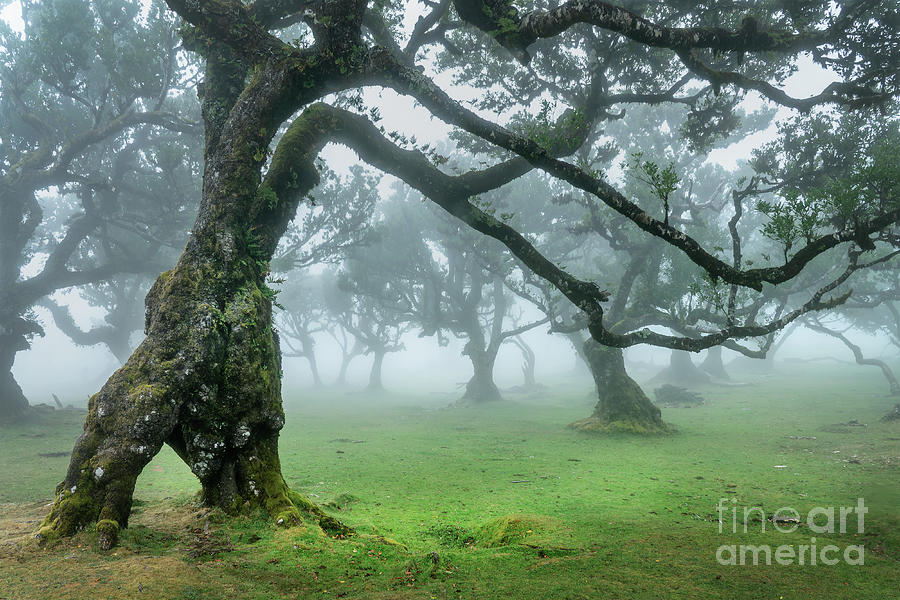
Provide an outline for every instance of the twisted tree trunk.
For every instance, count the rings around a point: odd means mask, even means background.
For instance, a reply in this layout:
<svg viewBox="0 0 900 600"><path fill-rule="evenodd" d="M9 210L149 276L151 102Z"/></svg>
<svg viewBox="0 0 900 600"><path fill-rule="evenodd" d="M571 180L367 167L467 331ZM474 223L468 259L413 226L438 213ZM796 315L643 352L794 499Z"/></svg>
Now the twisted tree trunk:
<svg viewBox="0 0 900 600"><path fill-rule="evenodd" d="M269 261L302 196L319 181L312 160L324 144L323 133L314 124L314 111L302 114L280 140L264 182L260 175L267 148L290 107L283 102L284 87L293 84L277 62L259 66L260 75L244 87L247 70L229 50L215 47L208 51L203 103L207 137L203 195L191 237L175 268L159 277L146 297L146 338L127 361L90 400L83 434L77 440L64 481L58 486L55 503L37 535L45 541L98 521L100 547L108 548L116 543L119 528L127 526L135 483L140 471L167 442L201 481L203 503L232 512L258 507L268 512L280 525L300 522L300 508L312 513L325 527L338 526L285 484L278 455L278 434L285 421L280 396L281 374L279 343L272 324L271 291L265 285Z"/></svg>
<svg viewBox="0 0 900 600"><path fill-rule="evenodd" d="M278 434L284 422L280 393L280 358L277 338L271 326L271 306L249 272L237 267L248 255L235 250L230 257L220 251L235 242L227 234L218 239L197 232L177 267L159 277L148 297L148 337L119 371L91 398L84 432L76 443L66 477L57 490L57 499L39 534L44 538L66 535L97 519L102 547L112 547L119 528L127 525L135 482L142 469L167 442L201 481L203 502L230 512L255 505L266 509L282 523L300 521L280 471L277 446Z"/></svg>
<svg viewBox="0 0 900 600"><path fill-rule="evenodd" d="M598 393L598 401L591 417L571 423L570 427L581 431L592 432L664 433L669 431L668 426L662 421L660 409L653 404L638 385L626 372L622 350L604 346L589 338L584 344L584 353L589 362Z"/></svg>

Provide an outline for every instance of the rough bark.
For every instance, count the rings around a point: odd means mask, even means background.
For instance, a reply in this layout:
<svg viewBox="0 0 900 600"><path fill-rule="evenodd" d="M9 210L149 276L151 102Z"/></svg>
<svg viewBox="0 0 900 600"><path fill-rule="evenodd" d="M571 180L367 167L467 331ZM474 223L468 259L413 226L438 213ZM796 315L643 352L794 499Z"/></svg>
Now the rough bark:
<svg viewBox="0 0 900 600"><path fill-rule="evenodd" d="M622 350L601 345L589 338L584 344L584 354L588 358L598 395L598 401L591 417L570 424L571 428L581 431L602 433L611 432L621 432L647 434L652 433L664 433L670 431L669 427L662 421L660 409L653 404L640 387L626 372Z"/></svg>
<svg viewBox="0 0 900 600"><path fill-rule="evenodd" d="M257 505L271 512L280 523L299 523L300 517L281 474L277 451L278 433L284 422L280 396L280 359L277 339L271 327L271 305L251 281L222 283L220 276L224 269L214 267L221 257L210 256L196 239L176 268L160 277L148 297L148 336L124 366L91 398L83 435L77 441L64 482L58 487L56 502L38 534L43 539L69 534L97 519L101 547L108 548L115 544L119 528L127 526L135 480L164 443L168 443L200 479L204 503L232 512Z"/></svg>
<svg viewBox="0 0 900 600"><path fill-rule="evenodd" d="M709 349L705 358L699 368L706 373L718 379L729 380L730 377L724 366L722 358L722 346L714 346Z"/></svg>

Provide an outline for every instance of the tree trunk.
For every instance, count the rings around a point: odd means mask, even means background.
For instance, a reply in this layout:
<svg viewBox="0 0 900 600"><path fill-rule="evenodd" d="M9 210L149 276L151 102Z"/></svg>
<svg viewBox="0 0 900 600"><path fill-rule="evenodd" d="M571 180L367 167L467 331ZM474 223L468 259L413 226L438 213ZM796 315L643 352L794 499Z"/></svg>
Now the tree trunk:
<svg viewBox="0 0 900 600"><path fill-rule="evenodd" d="M191 237L175 268L157 278L146 299L145 338L123 367L91 398L83 434L77 439L65 480L57 487L55 503L37 535L43 541L70 534L97 520L100 548L113 547L120 528L128 524L136 478L165 442L170 445L200 480L202 503L233 513L257 507L267 512L281 525L301 522L300 508L314 515L324 527L340 526L287 486L282 475L278 453L278 435L284 423L279 342L272 324L271 291L265 285L268 263L301 198L318 180L312 159L324 143L306 118L296 119L277 147L264 183L260 175L268 145L285 115L278 85L251 85L241 94L248 70L226 49L208 53L202 106L207 130L203 195ZM259 74L259 81L270 83L273 72Z"/></svg>
<svg viewBox="0 0 900 600"><path fill-rule="evenodd" d="M27 412L29 405L27 400L11 371L19 345L13 335L0 335L0 423L11 423L17 421Z"/></svg>
<svg viewBox="0 0 900 600"><path fill-rule="evenodd" d="M346 376L349 365L353 357L352 355L345 353L342 357L342 361L340 367L338 375L335 381L335 386L342 386L346 385Z"/></svg>
<svg viewBox="0 0 900 600"><path fill-rule="evenodd" d="M300 518L281 475L278 454L278 433L284 422L280 393L280 357L277 338L271 327L271 305L251 278L236 276L228 283L215 276L227 268L202 250L208 240L194 239L176 269L160 276L148 297L148 336L123 367L90 400L84 432L77 441L65 480L57 489L57 499L40 532L42 539L69 534L98 519L101 547L114 546L119 528L127 525L135 482L141 470L167 442L201 481L203 503L232 512L254 506L265 508L282 523L298 522Z"/></svg>
<svg viewBox="0 0 900 600"><path fill-rule="evenodd" d="M653 404L638 385L626 372L622 349L603 346L589 338L584 344L584 354L588 359L596 385L598 396L598 401L591 417L572 423L570 427L580 431L596 432L661 433L670 431L668 427L662 420L660 409Z"/></svg>
<svg viewBox="0 0 900 600"><path fill-rule="evenodd" d="M522 366L522 370L524 379L524 386L527 388L534 388L536 385L535 371L536 359L534 351L525 342L521 342L520 348L523 354L524 361Z"/></svg>
<svg viewBox="0 0 900 600"><path fill-rule="evenodd" d="M523 378L523 385L519 387L523 390L528 390L537 387L535 375L536 356L532 348L518 335L507 340L518 348L522 354L523 358L522 368Z"/></svg>
<svg viewBox="0 0 900 600"><path fill-rule="evenodd" d="M348 368L353 359L361 353L361 347L358 341L355 341L353 347L348 351L342 344L342 361L340 367L339 372L334 384L336 386L346 386L346 377Z"/></svg>
<svg viewBox="0 0 900 600"><path fill-rule="evenodd" d="M307 359L313 379L314 387L319 388L323 386L318 367L315 351L315 342L311 335L306 335L301 340L303 352L303 356Z"/></svg>
<svg viewBox="0 0 900 600"><path fill-rule="evenodd" d="M469 356L473 366L473 375L466 386L466 390L461 400L461 404L479 404L487 402L502 400L502 396L493 379L493 371L497 353L498 352L479 348L473 348L471 341L466 346L464 354Z"/></svg>
<svg viewBox="0 0 900 600"><path fill-rule="evenodd" d="M654 377L653 380L688 385L695 385L709 382L710 378L705 372L700 370L693 362L689 352L681 350L672 350L670 357L670 365Z"/></svg>
<svg viewBox="0 0 900 600"><path fill-rule="evenodd" d="M374 360L370 372L369 381L366 389L370 391L383 391L384 389L382 382L382 370L383 360L386 353L384 350L373 350Z"/></svg>
<svg viewBox="0 0 900 600"><path fill-rule="evenodd" d="M708 350L707 355L701 364L700 369L708 374L720 379L729 380L730 376L725 369L722 358L722 346L713 346Z"/></svg>

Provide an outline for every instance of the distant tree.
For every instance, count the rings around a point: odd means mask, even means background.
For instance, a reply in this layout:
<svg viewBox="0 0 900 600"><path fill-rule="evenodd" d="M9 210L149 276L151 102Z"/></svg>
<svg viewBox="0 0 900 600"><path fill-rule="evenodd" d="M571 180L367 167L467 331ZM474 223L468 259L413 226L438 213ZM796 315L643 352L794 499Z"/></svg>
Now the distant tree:
<svg viewBox="0 0 900 600"><path fill-rule="evenodd" d="M80 346L105 345L120 363L124 364L135 347L132 341L134 334L143 329L144 313L143 300L151 282L147 278L135 275L130 277L115 276L108 282L84 286L82 294L92 306L104 308L105 312L103 325L94 326L86 330L81 328L76 322L67 306L61 305L48 297L40 301L40 305L49 311L55 324L71 341Z"/></svg>
<svg viewBox="0 0 900 600"><path fill-rule="evenodd" d="M440 215L431 239L446 264L441 265L444 273L437 327L446 330L456 337L465 340L463 354L472 362L473 374L468 382L462 399L462 403L478 403L502 399L494 379L494 368L499 351L505 343L534 328L549 322L549 316L514 325L509 321L513 299L507 287L507 279L513 266L511 258L496 240L479 237L455 220ZM498 208L496 200L487 196L480 201L493 212Z"/></svg>
<svg viewBox="0 0 900 600"><path fill-rule="evenodd" d="M384 359L387 354L402 351L405 347L401 340L402 336L410 329L411 325L402 312L396 310L396 306L382 300L391 292L385 289L387 282L376 282L366 268L366 262L355 261L351 258L344 265L338 287L351 295L350 308L341 314L341 327L352 335L358 343L363 355L372 355L373 360L366 390L372 391L383 391L382 372ZM382 289L373 290L372 285L376 285Z"/></svg>
<svg viewBox="0 0 900 600"><path fill-rule="evenodd" d="M536 359L536 355L532 347L520 336L508 338L507 342L518 348L522 354L522 366L523 382L521 389L525 391L538 387L535 375Z"/></svg>
<svg viewBox="0 0 900 600"><path fill-rule="evenodd" d="M298 213L288 228L268 268L277 274L268 278L275 288L287 281L281 296L282 312L276 318L289 350L285 355L307 358L316 387L322 385L315 353L315 335L325 332L339 340L342 334L340 317L347 301L336 288L337 282L333 271L327 270L316 275L309 274L314 267L339 265L353 248L366 245L370 241L373 211L378 197L377 188L379 179L357 166L352 167L348 176L342 176L320 165L321 183L309 194L308 201L298 206ZM342 384L354 350L341 345L343 358L338 380ZM301 273L307 274L309 281L297 276Z"/></svg>
<svg viewBox="0 0 900 600"><path fill-rule="evenodd" d="M283 357L303 357L308 363L315 387L321 387L323 383L319 372L316 354L316 335L327 330L329 308L324 287L328 285L325 274L303 278L290 279L284 285L279 295L280 301L286 307L276 315L276 321L280 334L280 339L286 347L283 351Z"/></svg>
<svg viewBox="0 0 900 600"><path fill-rule="evenodd" d="M0 22L0 420L15 420L29 406L11 371L17 352L29 349L31 337L43 333L32 307L56 291L74 286L105 282L118 273L157 272L174 258L159 255L162 243L184 244L197 193L199 134L197 103L184 92L190 83L174 20L159 3L148 6L148 17L141 17L141 6L126 0L99 3L58 0L39 3L21 2L24 30L19 33Z"/></svg>

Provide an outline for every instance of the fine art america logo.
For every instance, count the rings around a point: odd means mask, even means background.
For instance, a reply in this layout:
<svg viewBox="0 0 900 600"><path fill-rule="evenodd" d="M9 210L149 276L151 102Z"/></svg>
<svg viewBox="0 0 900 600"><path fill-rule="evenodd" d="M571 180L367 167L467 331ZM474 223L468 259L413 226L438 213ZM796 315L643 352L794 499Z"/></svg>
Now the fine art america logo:
<svg viewBox="0 0 900 600"><path fill-rule="evenodd" d="M768 516L760 506L738 508L736 499L721 498L717 505L719 533L723 533L729 522L732 533L737 534L739 530L739 516L741 516L743 533L747 533L749 521L759 521L762 533L766 532L767 523L771 524L777 532L794 533L804 522L813 534L847 533L849 521L851 530L859 534L864 534L864 518L869 509L865 506L863 498L858 498L856 507L816 507L810 510L803 521L799 512L789 507L780 508ZM716 558L720 565L755 565L762 564L795 565L837 565L841 560L850 565L864 565L864 545L847 545L842 552L838 546L831 544L823 545L811 536L809 544L757 545L721 545L716 552Z"/></svg>

